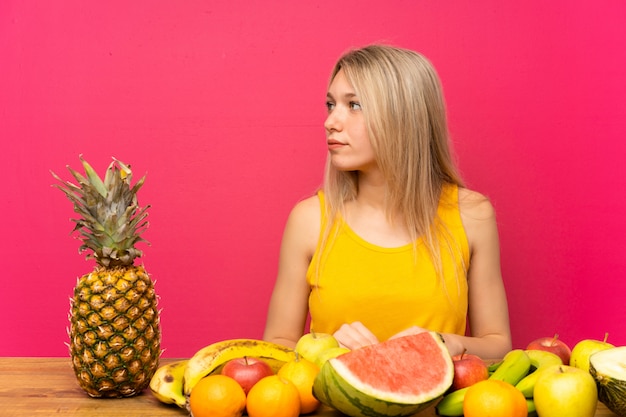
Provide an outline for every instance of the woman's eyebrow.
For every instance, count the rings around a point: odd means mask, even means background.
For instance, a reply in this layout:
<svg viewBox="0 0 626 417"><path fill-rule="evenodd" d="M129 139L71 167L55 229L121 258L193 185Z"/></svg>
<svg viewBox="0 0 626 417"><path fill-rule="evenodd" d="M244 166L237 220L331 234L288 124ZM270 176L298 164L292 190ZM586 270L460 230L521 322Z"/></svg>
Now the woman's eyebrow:
<svg viewBox="0 0 626 417"><path fill-rule="evenodd" d="M355 93L347 93L343 95L344 100L345 99L349 99L353 98L357 96ZM329 92L328 91L326 97L330 99L334 99L334 96Z"/></svg>

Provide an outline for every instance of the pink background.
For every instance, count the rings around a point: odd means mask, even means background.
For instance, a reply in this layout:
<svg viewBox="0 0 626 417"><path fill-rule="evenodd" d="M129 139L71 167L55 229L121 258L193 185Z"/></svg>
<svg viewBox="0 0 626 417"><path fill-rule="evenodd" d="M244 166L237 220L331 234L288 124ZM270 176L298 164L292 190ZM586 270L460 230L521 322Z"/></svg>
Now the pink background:
<svg viewBox="0 0 626 417"><path fill-rule="evenodd" d="M206 344L231 337L261 338L268 299L276 273L278 250L285 219L295 201L313 192L320 182L325 152L323 125L326 84L332 64L346 48L382 41L421 51L433 61L444 83L455 150L468 185L488 195L497 209L501 236L502 266L509 299L514 346L523 348L532 339L557 333L571 346L583 338L601 339L609 331L612 343L626 345L626 240L626 106L626 5L622 0L592 1L319 1L315 2L279 1L6 1L0 2L0 133L3 153L1 210L3 222L0 243L0 356L66 356L68 299L77 278L94 266L77 253L79 242L70 237L72 205L52 184L51 169L68 179L66 164L78 169L80 153L101 173L113 156L133 165L137 177L148 173L139 203L152 205L143 262L154 278L161 298L164 357L187 357Z"/></svg>

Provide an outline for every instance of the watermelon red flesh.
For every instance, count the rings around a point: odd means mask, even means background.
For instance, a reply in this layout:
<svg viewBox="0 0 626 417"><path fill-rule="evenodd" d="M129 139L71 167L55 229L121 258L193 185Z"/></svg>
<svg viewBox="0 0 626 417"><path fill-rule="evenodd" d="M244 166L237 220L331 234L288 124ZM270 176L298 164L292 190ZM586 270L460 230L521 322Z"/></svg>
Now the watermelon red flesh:
<svg viewBox="0 0 626 417"><path fill-rule="evenodd" d="M442 342L437 334L423 333L419 335L395 339L376 345L366 347L334 359L332 365L343 377L357 389L369 391L379 391L380 395L398 401L409 403L419 402L425 397L430 398L432 390L438 391L438 386L433 385L433 381L442 381L445 385L450 377L450 366L451 360L445 350L442 355ZM384 372L372 372L372 368L379 369Z"/></svg>
<svg viewBox="0 0 626 417"><path fill-rule="evenodd" d="M446 347L438 334L429 332L417 335L409 336L354 350L326 362L315 381L313 391L315 395L321 402L350 416L407 416L418 412L429 405L446 392L453 382L453 364Z"/></svg>

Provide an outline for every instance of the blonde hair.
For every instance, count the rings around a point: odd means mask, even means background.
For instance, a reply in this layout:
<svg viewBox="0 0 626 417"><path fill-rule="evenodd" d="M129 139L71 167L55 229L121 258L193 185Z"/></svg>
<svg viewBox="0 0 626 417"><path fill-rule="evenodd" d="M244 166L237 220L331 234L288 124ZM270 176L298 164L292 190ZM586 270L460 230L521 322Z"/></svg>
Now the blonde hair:
<svg viewBox="0 0 626 417"><path fill-rule="evenodd" d="M445 103L439 77L430 62L423 55L410 50L384 45L373 45L349 51L338 60L331 73L329 85L341 69L359 97L364 118L378 166L386 181L387 216L398 215L407 228L414 243L421 237L435 265L436 270L441 274L440 243L436 233L442 233L437 221L437 210L443 185L447 183L463 186L463 182L454 164L450 150ZM322 240L322 247L329 243L333 221L339 213L343 212L344 202L355 199L358 191L358 172L338 171L327 158L324 187L327 222ZM453 242L446 242L448 247Z"/></svg>

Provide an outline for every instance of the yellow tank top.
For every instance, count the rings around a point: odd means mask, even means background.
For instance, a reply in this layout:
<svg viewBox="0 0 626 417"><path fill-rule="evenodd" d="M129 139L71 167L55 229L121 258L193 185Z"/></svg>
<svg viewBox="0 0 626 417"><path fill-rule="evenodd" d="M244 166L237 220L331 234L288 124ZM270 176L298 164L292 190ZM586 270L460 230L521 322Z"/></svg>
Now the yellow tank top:
<svg viewBox="0 0 626 417"><path fill-rule="evenodd" d="M320 254L321 238L307 272L307 281L310 286L309 306L312 330L332 334L344 323L361 322L373 332L381 341L411 326L419 326L432 331L447 333L465 334L468 299L468 292L466 271L469 265L469 247L460 215L458 199L458 187L454 185L444 185L438 208L438 217L447 232L439 234L443 270L444 274L443 281L437 276L436 269L423 244L418 238L416 253L412 244L391 248L382 247L369 243L357 235L340 216L334 223L329 244L325 245L319 276L315 272ZM324 215L324 195L320 191L318 195L322 209L322 231L327 220ZM449 247L454 247L454 254L450 253ZM447 245L444 235L449 236Z"/></svg>

